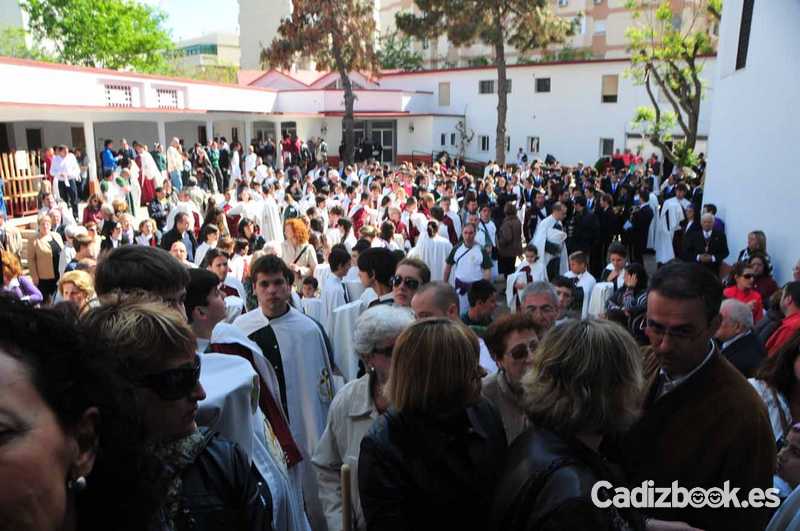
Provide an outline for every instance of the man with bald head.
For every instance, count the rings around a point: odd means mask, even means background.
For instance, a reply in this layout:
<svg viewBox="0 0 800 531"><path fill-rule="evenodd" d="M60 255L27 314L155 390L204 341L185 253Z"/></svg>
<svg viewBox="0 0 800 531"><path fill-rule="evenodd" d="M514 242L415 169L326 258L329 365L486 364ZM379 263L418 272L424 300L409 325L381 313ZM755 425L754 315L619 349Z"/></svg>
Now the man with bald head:
<svg viewBox="0 0 800 531"><path fill-rule="evenodd" d="M414 312L417 319L422 319L436 317L446 318L455 321L461 322L459 314L459 297L455 289L449 283L436 281L427 283L420 287L412 299L411 308ZM480 365L489 375L497 372L497 365L493 359L483 339L479 337L480 351Z"/></svg>
<svg viewBox="0 0 800 531"><path fill-rule="evenodd" d="M693 231L686 234L684 241L684 256L686 260L701 264L714 274L719 276L719 268L724 259L729 255L729 251L726 237L724 233L714 229L715 219L714 214L704 213L701 219L701 231Z"/></svg>

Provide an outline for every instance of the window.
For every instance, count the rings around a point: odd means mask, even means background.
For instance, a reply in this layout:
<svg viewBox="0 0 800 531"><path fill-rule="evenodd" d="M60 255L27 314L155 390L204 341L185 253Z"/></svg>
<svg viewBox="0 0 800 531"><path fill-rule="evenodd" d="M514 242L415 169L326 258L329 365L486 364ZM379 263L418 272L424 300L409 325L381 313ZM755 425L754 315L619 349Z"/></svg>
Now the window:
<svg viewBox="0 0 800 531"><path fill-rule="evenodd" d="M595 5L599 5L602 4L603 0L593 0L593 2Z"/></svg>
<svg viewBox="0 0 800 531"><path fill-rule="evenodd" d="M535 78L535 93L549 93L551 90L551 78Z"/></svg>
<svg viewBox="0 0 800 531"><path fill-rule="evenodd" d="M534 137L528 137L527 141L528 149L530 153L540 153L540 138L537 136Z"/></svg>
<svg viewBox="0 0 800 531"><path fill-rule="evenodd" d="M450 82L440 82L438 85L438 102L439 106L450 106Z"/></svg>
<svg viewBox="0 0 800 531"><path fill-rule="evenodd" d="M446 135L445 133L441 133L440 138L440 144L441 146L445 146L446 144Z"/></svg>
<svg viewBox="0 0 800 531"><path fill-rule="evenodd" d="M569 2L569 0L558 0L558 6L561 7L567 7Z"/></svg>
<svg viewBox="0 0 800 531"><path fill-rule="evenodd" d="M157 96L158 108L173 109L178 109L178 97L177 90L171 89L156 89Z"/></svg>
<svg viewBox="0 0 800 531"><path fill-rule="evenodd" d="M238 142L239 140L239 134L238 127L232 127L231 133L232 141L234 142Z"/></svg>
<svg viewBox="0 0 800 531"><path fill-rule="evenodd" d="M450 144L451 146L455 146L456 144L456 135L455 133L451 133L450 136Z"/></svg>
<svg viewBox="0 0 800 531"><path fill-rule="evenodd" d="M490 148L490 137L487 135L480 135L479 138L480 147L480 151L484 152L488 152Z"/></svg>
<svg viewBox="0 0 800 531"><path fill-rule="evenodd" d="M682 17L681 13L677 13L673 15L672 20L672 25L673 29L678 31L681 29L682 25Z"/></svg>
<svg viewBox="0 0 800 531"><path fill-rule="evenodd" d="M742 10L742 15L740 27L738 47L736 62L736 70L743 69L746 65L752 21L752 17L754 5L754 0L744 0Z"/></svg>
<svg viewBox="0 0 800 531"><path fill-rule="evenodd" d="M196 55L217 55L218 51L218 47L217 44L197 44L189 46L180 49L180 53L187 56Z"/></svg>
<svg viewBox="0 0 800 531"><path fill-rule="evenodd" d="M511 79L507 79L506 82L506 93L509 94L512 92L512 81Z"/></svg>
<svg viewBox="0 0 800 531"><path fill-rule="evenodd" d="M511 143L511 139L510 136L506 136L506 145L505 147L507 152L510 152Z"/></svg>
<svg viewBox="0 0 800 531"><path fill-rule="evenodd" d="M132 107L132 91L130 86L120 85L105 85L106 102L108 106L115 107Z"/></svg>
<svg viewBox="0 0 800 531"><path fill-rule="evenodd" d="M616 103L618 100L618 75L604 75L602 78L602 103Z"/></svg>
<svg viewBox="0 0 800 531"><path fill-rule="evenodd" d="M610 156L613 154L614 146L614 138L600 138L600 156Z"/></svg>
<svg viewBox="0 0 800 531"><path fill-rule="evenodd" d="M479 83L479 94L495 94L495 80L480 80Z"/></svg>
<svg viewBox="0 0 800 531"><path fill-rule="evenodd" d="M597 34L605 34L606 30L606 22L605 20L601 20L599 21L595 21L594 28L594 33Z"/></svg>

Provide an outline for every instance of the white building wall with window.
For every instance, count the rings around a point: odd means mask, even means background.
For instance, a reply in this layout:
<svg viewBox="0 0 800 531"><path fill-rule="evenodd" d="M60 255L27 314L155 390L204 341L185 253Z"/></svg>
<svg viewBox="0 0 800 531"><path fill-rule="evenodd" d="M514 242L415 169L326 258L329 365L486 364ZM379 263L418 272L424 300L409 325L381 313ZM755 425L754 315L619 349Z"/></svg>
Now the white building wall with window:
<svg viewBox="0 0 800 531"><path fill-rule="evenodd" d="M613 147L621 149L641 143L641 139L629 138L628 134L636 134L630 123L637 107L650 104L646 91L624 75L630 63L626 60L606 60L574 63L510 66L507 75L513 86L508 98L507 133L512 139L506 160L513 161L520 146L530 156L543 158L549 153L565 163L584 162L592 165L601 154L601 139L613 139ZM432 93L429 112L445 114L465 114L468 128L476 134L465 153L468 159L487 161L495 158L497 93L496 68L486 67L388 74L381 77L380 87L414 91L428 91ZM603 103L603 76L617 76L617 103ZM708 137L710 113L709 101L707 97L701 106L699 136ZM704 76L710 88L715 61L711 58L706 60ZM439 90L443 83L449 83L449 105L442 105ZM549 92L536 92L536 82L538 78L549 79ZM539 137L539 154L528 151L528 137ZM493 81L492 93L481 94L481 81ZM489 150L481 150L481 136L489 136ZM440 134L435 134L434 146L440 147ZM547 83L540 81L540 88L544 89ZM489 83L483 83L483 90L488 89ZM448 149L454 155L456 149Z"/></svg>
<svg viewBox="0 0 800 531"><path fill-rule="evenodd" d="M792 279L792 267L800 256L797 215L799 201L796 148L800 108L796 102L800 80L800 71L796 67L796 60L800 55L800 34L797 30L797 22L800 18L800 4L795 0L775 0L754 3L748 40L741 30L743 7L754 0L726 0L720 29L719 78L715 83L709 155L704 200L718 205L718 213L725 222L732 258L745 246L748 232L759 229L765 231L777 282L781 284ZM745 65L737 70L737 56L744 53L742 41L748 41Z"/></svg>

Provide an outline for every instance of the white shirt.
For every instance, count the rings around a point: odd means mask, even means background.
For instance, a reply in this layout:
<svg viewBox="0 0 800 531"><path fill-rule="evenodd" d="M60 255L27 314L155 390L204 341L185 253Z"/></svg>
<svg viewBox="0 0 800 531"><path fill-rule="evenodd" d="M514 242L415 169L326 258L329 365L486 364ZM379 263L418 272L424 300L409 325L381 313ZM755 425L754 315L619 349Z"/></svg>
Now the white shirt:
<svg viewBox="0 0 800 531"><path fill-rule="evenodd" d="M667 372L662 367L660 370L660 375L664 378L664 382L659 392L658 398L662 397L673 390L686 381L708 363L715 351L713 343L711 343L710 349L704 360L691 371L685 375L674 378L671 378Z"/></svg>
<svg viewBox="0 0 800 531"><path fill-rule="evenodd" d="M70 185L69 181L80 179L80 167L75 156L71 153L67 153L66 157L61 157L60 155L56 155L53 159L50 170L50 175L54 177L58 182L65 182L68 186Z"/></svg>

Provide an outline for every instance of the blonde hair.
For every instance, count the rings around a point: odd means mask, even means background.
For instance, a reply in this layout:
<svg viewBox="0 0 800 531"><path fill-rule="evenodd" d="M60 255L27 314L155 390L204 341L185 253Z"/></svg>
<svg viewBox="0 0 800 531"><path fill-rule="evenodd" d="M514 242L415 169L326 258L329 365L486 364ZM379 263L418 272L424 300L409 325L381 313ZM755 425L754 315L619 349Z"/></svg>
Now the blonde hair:
<svg viewBox="0 0 800 531"><path fill-rule="evenodd" d="M3 274L11 279L15 278L22 274L22 269L21 264L16 255L9 251L2 251L1 255L2 257L2 266Z"/></svg>
<svg viewBox="0 0 800 531"><path fill-rule="evenodd" d="M627 429L639 416L643 381L639 350L633 338L620 326L609 321L588 319L570 321L550 330L537 347L531 369L522 379L525 409L535 424L568 435L587 433L614 434Z"/></svg>
<svg viewBox="0 0 800 531"><path fill-rule="evenodd" d="M758 246L757 250L765 254L767 253L767 243L766 236L764 232L760 230L755 230L749 233L754 237L757 242Z"/></svg>
<svg viewBox="0 0 800 531"><path fill-rule="evenodd" d="M93 280L90 274L82 270L73 270L62 275L58 282L58 291L63 297L63 284L71 283L86 296L87 300L94 298L95 295L94 284Z"/></svg>
<svg viewBox="0 0 800 531"><path fill-rule="evenodd" d="M479 341L475 333L462 324L445 318L431 318L418 321L407 328L396 340L392 355L390 374L383 393L398 411L430 412L437 411L450 411L464 407L478 398L480 390L480 376L478 371L479 351Z"/></svg>
<svg viewBox="0 0 800 531"><path fill-rule="evenodd" d="M141 376L162 360L184 353L194 352L196 348L196 339L185 319L177 310L161 302L157 302L153 296L146 293L137 293L132 295L113 294L103 299L104 304L97 308L90 310L82 320L82 325L85 335L101 346L106 354L126 368L128 378Z"/></svg>

